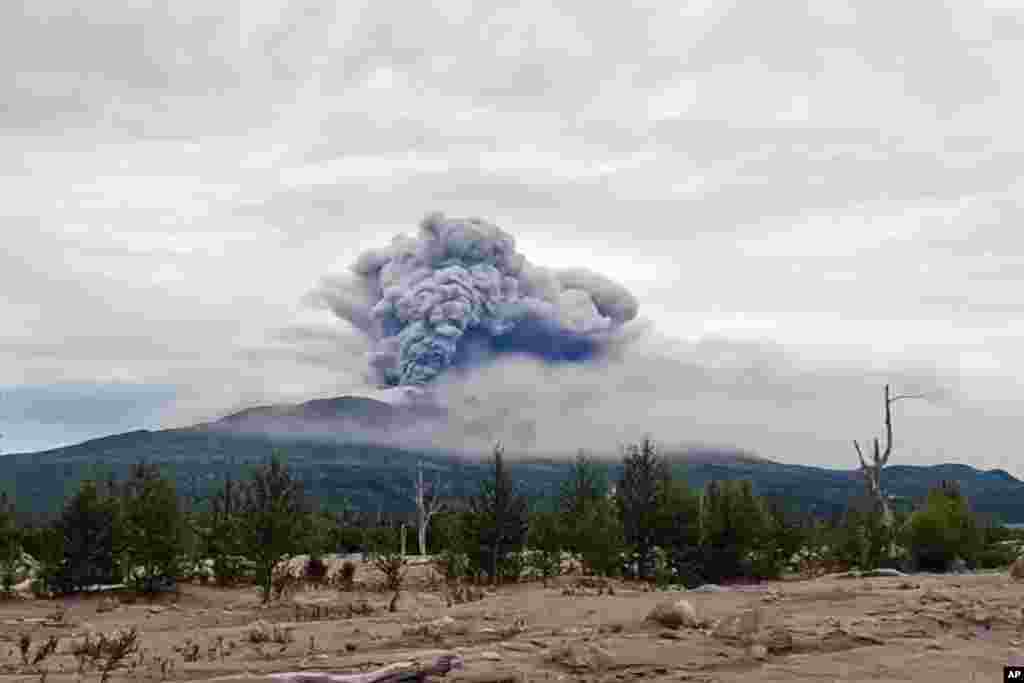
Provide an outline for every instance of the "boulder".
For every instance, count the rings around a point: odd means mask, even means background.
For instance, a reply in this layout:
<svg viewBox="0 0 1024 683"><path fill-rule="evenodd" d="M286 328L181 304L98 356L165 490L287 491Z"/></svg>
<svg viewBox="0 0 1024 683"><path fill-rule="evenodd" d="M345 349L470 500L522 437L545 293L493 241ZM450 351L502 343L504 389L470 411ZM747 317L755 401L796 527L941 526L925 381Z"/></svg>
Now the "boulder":
<svg viewBox="0 0 1024 683"><path fill-rule="evenodd" d="M679 628L683 627L694 628L699 626L696 612L693 606L686 600L681 600L674 602L666 601L658 604L646 617L646 621L652 621L669 628Z"/></svg>
<svg viewBox="0 0 1024 683"><path fill-rule="evenodd" d="M898 570L890 568L878 568L862 572L862 578L902 578L907 576L907 574Z"/></svg>
<svg viewBox="0 0 1024 683"><path fill-rule="evenodd" d="M782 626L769 623L775 621L763 612L759 606L727 617L716 624L711 633L713 637L733 644L750 648L761 646L766 654L784 654L792 652L794 648L794 638L790 631Z"/></svg>
<svg viewBox="0 0 1024 683"><path fill-rule="evenodd" d="M761 608L754 608L745 610L725 618L718 622L712 630L713 637L724 640L733 641L753 642L764 623L764 616Z"/></svg>
<svg viewBox="0 0 1024 683"><path fill-rule="evenodd" d="M107 596L101 599L97 605L96 609L97 613L101 613L110 612L116 610L120 605L119 601L116 598Z"/></svg>

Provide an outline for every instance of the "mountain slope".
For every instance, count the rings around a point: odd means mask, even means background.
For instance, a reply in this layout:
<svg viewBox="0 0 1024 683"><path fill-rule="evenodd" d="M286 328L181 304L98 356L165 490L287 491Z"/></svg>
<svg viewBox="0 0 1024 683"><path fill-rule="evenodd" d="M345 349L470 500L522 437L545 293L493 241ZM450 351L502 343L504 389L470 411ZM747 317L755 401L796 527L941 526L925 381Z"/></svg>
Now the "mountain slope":
<svg viewBox="0 0 1024 683"><path fill-rule="evenodd" d="M176 480L179 492L188 498L208 496L228 474L239 477L278 448L314 497L333 509L346 502L359 509L411 511L410 486L418 459L449 485L452 495L471 495L490 471L490 463L449 452L407 449L365 443L366 434L396 431L439 415L436 410L395 406L365 398L341 397L294 405L251 408L210 423L179 429L128 432L48 451L0 456L0 490L7 490L21 510L36 513L54 512L85 476L125 476L131 464L141 459L159 465ZM860 495L864 487L858 472L779 463L737 451L696 448L666 453L677 475L696 488L713 479L751 479L759 493L786 498L795 508L827 515L841 510L851 498ZM1024 484L1001 469L984 472L958 463L924 467L899 465L887 467L884 480L888 493L899 498L920 499L942 479L958 480L977 511L1000 516L1005 522L1024 522ZM554 495L567 473L571 455L520 459L510 452L509 472L529 495ZM609 462L609 476L615 480L621 475L621 462Z"/></svg>

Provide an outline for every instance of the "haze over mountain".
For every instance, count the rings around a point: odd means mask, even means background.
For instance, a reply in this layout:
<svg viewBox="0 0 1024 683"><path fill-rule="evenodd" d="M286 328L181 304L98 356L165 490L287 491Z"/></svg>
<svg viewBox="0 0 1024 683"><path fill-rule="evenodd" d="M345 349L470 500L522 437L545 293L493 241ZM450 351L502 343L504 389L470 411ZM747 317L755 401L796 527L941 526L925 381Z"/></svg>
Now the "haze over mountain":
<svg viewBox="0 0 1024 683"><path fill-rule="evenodd" d="M249 467L264 460L278 448L315 499L332 510L347 504L364 511L410 511L410 489L417 462L424 461L432 480L437 475L453 496L476 494L481 481L490 476L490 448L450 450L387 445L404 431L427 435L448 417L434 409L345 396L290 405L272 405L249 409L187 428L155 431L138 430L43 452L10 454L3 459L4 478L19 510L52 514L85 476L124 476L131 464L141 459L163 466L187 500L200 500L210 495L228 475L239 478ZM782 498L789 507L822 515L838 513L864 490L859 472L777 463L737 449L665 444L661 451L688 485L699 488L712 479L750 479L759 493ZM1024 483L1002 470L980 471L964 465L944 464L925 467L893 464L885 470L885 485L890 494L907 503L921 498L944 478L958 480L977 511L1010 522L1024 522ZM555 496L574 453L531 454L508 450L511 475L529 496ZM607 462L613 482L622 473L620 455L611 449L592 454Z"/></svg>

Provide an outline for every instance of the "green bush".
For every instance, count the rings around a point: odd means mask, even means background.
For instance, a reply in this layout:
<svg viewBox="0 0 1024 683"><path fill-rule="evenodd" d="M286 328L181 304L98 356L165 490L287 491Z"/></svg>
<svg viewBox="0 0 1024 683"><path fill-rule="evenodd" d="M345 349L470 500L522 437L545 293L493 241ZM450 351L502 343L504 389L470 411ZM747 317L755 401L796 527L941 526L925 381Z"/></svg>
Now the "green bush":
<svg viewBox="0 0 1024 683"><path fill-rule="evenodd" d="M909 550L913 568L930 571L947 571L957 557L964 559L970 566L974 564L981 549L982 533L968 507L966 498L955 487L943 486L929 493L925 507L913 513L904 529L903 541Z"/></svg>
<svg viewBox="0 0 1024 683"><path fill-rule="evenodd" d="M246 558L238 555L221 554L213 557L213 573L218 586L231 586L243 580L254 578L255 567L253 563Z"/></svg>
<svg viewBox="0 0 1024 683"><path fill-rule="evenodd" d="M977 556L976 561L977 567L981 569L991 569L1004 568L1011 564L1016 560L1018 555L1012 548L1005 546L991 546L980 551Z"/></svg>

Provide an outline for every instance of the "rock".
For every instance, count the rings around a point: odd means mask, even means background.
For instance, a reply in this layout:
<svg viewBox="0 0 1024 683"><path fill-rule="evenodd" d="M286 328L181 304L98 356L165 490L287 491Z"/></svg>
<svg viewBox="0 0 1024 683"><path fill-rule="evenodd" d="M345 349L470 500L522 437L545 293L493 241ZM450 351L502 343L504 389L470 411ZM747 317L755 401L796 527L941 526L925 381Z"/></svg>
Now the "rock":
<svg viewBox="0 0 1024 683"><path fill-rule="evenodd" d="M503 658L499 653L492 651L484 651L480 653L480 658L493 661L499 661Z"/></svg>
<svg viewBox="0 0 1024 683"><path fill-rule="evenodd" d="M96 609L97 613L101 613L110 612L116 610L120 605L119 601L116 598L108 596L101 599L97 605Z"/></svg>
<svg viewBox="0 0 1024 683"><path fill-rule="evenodd" d="M922 604L944 602L953 602L953 598L946 594L931 588L930 588L921 595L919 599Z"/></svg>
<svg viewBox="0 0 1024 683"><path fill-rule="evenodd" d="M683 637L679 631L666 629L662 631L658 634L660 638L674 640L681 640Z"/></svg>
<svg viewBox="0 0 1024 683"><path fill-rule="evenodd" d="M768 655L768 649L764 645L758 644L754 644L750 649L750 654L752 658L759 660L763 660L767 659Z"/></svg>
<svg viewBox="0 0 1024 683"><path fill-rule="evenodd" d="M728 589L716 584L704 584L691 590L690 592L704 592L715 593L724 592Z"/></svg>
<svg viewBox="0 0 1024 683"><path fill-rule="evenodd" d="M1012 563L1009 569L1009 574L1012 579L1019 581L1024 581L1024 554Z"/></svg>
<svg viewBox="0 0 1024 683"><path fill-rule="evenodd" d="M764 617L760 608L752 608L721 620L712 631L712 636L724 640L752 641L762 628L764 621Z"/></svg>
<svg viewBox="0 0 1024 683"><path fill-rule="evenodd" d="M966 572L968 568L965 560L960 557L956 557L951 564L950 571L954 573L962 573Z"/></svg>
<svg viewBox="0 0 1024 683"><path fill-rule="evenodd" d="M655 622L669 628L678 628L683 627L694 628L699 626L696 612L692 605L684 599L676 602L663 602L659 604L647 615L646 620Z"/></svg>
<svg viewBox="0 0 1024 683"><path fill-rule="evenodd" d="M895 569L885 568L879 568L866 571L861 573L862 578L881 578L885 577L896 578L902 578L908 576L905 573Z"/></svg>
<svg viewBox="0 0 1024 683"><path fill-rule="evenodd" d="M551 650L547 657L549 661L556 663L575 671L587 671L599 673L607 670L613 666L614 658L608 651L601 647L592 643L570 642L561 645Z"/></svg>
<svg viewBox="0 0 1024 683"><path fill-rule="evenodd" d="M755 635L755 640L760 644L764 645L769 653L774 654L783 654L792 652L794 645L794 640L792 635L786 628L780 627L771 627L773 628L764 629Z"/></svg>
<svg viewBox="0 0 1024 683"><path fill-rule="evenodd" d="M163 612L165 608L158 606L152 606L148 608L148 612L151 614L159 614Z"/></svg>

